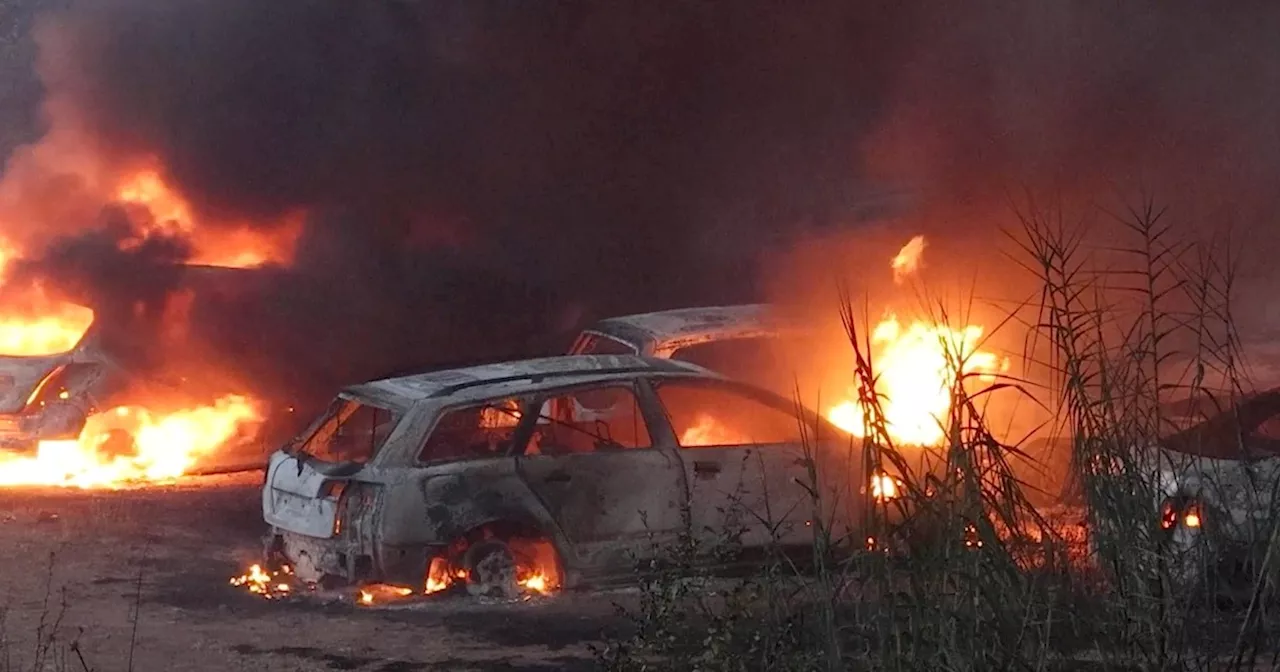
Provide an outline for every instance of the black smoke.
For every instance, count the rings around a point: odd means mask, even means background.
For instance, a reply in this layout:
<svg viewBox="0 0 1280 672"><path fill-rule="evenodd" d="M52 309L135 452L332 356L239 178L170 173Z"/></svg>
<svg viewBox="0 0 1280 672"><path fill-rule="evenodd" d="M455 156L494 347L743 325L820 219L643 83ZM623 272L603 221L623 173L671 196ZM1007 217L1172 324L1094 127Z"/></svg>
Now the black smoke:
<svg viewBox="0 0 1280 672"><path fill-rule="evenodd" d="M215 292L217 274L172 276L173 263L90 243L96 231L51 243L47 263L63 260L58 276L100 295L202 287L191 314L192 332L272 389L317 389L414 366L559 349L581 320L608 314L760 297L753 264L796 239L856 220L870 177L906 182L936 203L987 198L1013 183L1055 183L1092 189L1111 180L1149 180L1163 186L1207 185L1256 195L1276 174L1277 8L1261 3L981 3L775 2L461 2L272 0L80 0L67 12L49 16L40 44L58 66L47 86L75 104L88 130L108 154L156 157L175 186L210 220L273 222L299 207L309 213L292 267L259 272L234 292ZM955 236L990 236L991 231L938 229ZM156 282L136 282L151 269Z"/></svg>

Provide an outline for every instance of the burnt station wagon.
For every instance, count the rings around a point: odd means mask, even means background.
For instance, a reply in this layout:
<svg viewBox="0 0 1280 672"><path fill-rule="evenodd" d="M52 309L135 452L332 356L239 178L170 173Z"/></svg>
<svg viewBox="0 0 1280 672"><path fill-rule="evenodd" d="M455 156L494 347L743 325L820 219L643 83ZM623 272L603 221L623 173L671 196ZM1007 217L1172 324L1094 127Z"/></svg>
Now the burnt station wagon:
<svg viewBox="0 0 1280 672"><path fill-rule="evenodd" d="M495 576L484 569L495 554L509 560L517 544L541 540L554 549L558 583L567 587L626 578L635 564L685 533L714 545L730 532L744 549L811 545L817 515L827 523L852 520L857 500L838 484L814 484L814 472L829 458L847 466L848 437L807 411L803 426L792 401L687 363L628 355L582 355L545 358L434 372L352 386L341 392L330 408L294 441L271 457L262 496L264 518L271 527L267 550L303 578L419 585L439 558L472 583L483 584ZM845 484L866 481L839 468ZM813 491L824 493L823 512L814 505Z"/></svg>

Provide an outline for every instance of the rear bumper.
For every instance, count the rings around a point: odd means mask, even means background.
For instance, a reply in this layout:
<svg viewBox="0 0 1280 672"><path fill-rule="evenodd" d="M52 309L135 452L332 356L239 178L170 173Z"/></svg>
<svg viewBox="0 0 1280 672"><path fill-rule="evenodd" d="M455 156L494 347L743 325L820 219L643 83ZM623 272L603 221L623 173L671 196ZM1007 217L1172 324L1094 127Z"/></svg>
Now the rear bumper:
<svg viewBox="0 0 1280 672"><path fill-rule="evenodd" d="M326 539L307 536L274 527L267 541L268 555L290 565L298 577L305 581L317 583L335 579L350 583L369 581L393 583L403 585L417 585L425 580L430 559L446 552L446 546L398 546L382 544L366 545L358 541L339 537Z"/></svg>

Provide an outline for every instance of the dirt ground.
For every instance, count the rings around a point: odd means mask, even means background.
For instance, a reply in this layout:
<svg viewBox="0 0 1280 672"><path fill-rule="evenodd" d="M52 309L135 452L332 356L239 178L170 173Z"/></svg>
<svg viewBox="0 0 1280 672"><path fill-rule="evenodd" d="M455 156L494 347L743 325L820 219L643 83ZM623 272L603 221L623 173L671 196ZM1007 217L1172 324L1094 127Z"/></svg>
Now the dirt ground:
<svg viewBox="0 0 1280 672"><path fill-rule="evenodd" d="M481 602L465 596L446 596L410 606L365 607L310 598L270 602L230 585L228 579L259 558L262 534L258 474L201 479L178 486L109 492L0 489L0 671L32 670L39 657L47 670L126 670L140 670L360 670L372 672L406 672L414 670L566 670L593 668L589 644L624 624L614 604L626 601L628 593L569 593L519 602Z"/></svg>

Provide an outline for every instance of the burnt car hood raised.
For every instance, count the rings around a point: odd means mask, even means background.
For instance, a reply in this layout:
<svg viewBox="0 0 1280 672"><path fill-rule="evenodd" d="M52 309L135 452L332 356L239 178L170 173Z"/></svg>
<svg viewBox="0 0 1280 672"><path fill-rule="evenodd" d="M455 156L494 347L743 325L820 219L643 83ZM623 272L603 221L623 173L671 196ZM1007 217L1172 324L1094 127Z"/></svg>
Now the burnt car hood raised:
<svg viewBox="0 0 1280 672"><path fill-rule="evenodd" d="M1159 440L1160 447L1174 452L1212 459L1250 461L1280 457L1280 388L1274 388L1243 399L1234 406L1202 422Z"/></svg>

